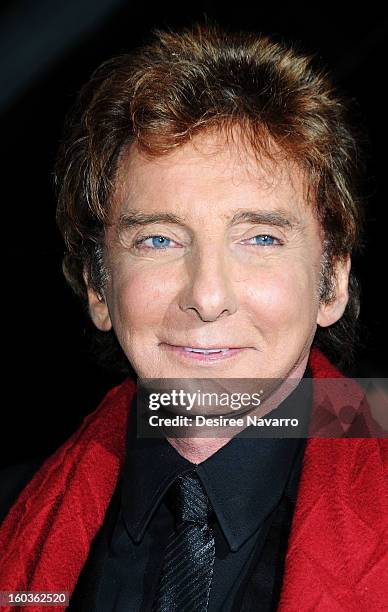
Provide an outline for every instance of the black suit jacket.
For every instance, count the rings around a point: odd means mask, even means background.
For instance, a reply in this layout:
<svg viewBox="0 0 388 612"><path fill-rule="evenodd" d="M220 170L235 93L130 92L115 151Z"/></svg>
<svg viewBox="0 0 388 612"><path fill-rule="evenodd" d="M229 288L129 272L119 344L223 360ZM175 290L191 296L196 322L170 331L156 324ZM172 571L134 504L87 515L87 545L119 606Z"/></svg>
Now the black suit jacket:
<svg viewBox="0 0 388 612"><path fill-rule="evenodd" d="M234 612L276 612L277 607L270 603L272 590L268 578L271 574L275 575L275 591L281 588L283 569L283 564L277 561L278 557L284 560L288 537L291 525L291 517L296 498L290 491L296 488L290 479L280 504L268 518L265 524L269 528L264 547L259 558L253 558L249 570L237 596ZM93 540L87 560L80 575L76 586L71 596L68 608L71 612L92 612L95 608L95 598L110 540L120 508L121 500L120 478L110 503L102 526ZM4 518L12 504L43 462L43 458L37 458L28 462L0 470L0 522ZM296 460L296 464L303 459L302 448ZM275 564L276 570L270 570L270 564Z"/></svg>

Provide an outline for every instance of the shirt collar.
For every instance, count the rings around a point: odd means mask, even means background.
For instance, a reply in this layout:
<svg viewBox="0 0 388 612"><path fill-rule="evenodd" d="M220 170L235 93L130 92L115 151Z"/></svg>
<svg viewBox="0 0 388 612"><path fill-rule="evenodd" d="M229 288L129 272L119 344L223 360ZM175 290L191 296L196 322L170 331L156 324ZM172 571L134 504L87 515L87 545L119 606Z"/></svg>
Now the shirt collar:
<svg viewBox="0 0 388 612"><path fill-rule="evenodd" d="M221 529L232 551L237 550L259 527L280 501L297 456L304 443L304 438L251 438L238 435L205 461L196 465L181 456L165 438L137 438L136 415L136 393L129 414L126 459L121 477L123 517L129 534L135 542L141 542L148 524L167 490L177 476L195 468L211 502ZM309 411L311 407L311 391L306 392L306 385L299 385L274 411L278 417L289 415L293 405L303 403ZM303 378L311 378L311 371L307 367Z"/></svg>

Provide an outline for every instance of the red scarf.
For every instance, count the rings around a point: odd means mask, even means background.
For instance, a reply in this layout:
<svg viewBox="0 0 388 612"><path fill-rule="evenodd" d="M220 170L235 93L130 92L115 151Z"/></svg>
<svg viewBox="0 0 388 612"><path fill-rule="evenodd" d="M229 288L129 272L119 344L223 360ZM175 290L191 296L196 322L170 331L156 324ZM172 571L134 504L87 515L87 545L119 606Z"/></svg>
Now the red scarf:
<svg viewBox="0 0 388 612"><path fill-rule="evenodd" d="M287 554L279 612L351 612L388 610L388 439L360 438L325 439L316 437L307 441ZM73 591L95 535L101 526L124 461L128 410L136 388L135 382L128 379L108 393L96 411L86 417L81 426L41 467L21 493L0 528L0 591ZM355 382L345 378L318 349L312 349L309 360L313 378L343 378L345 394L340 398L319 397L319 391L314 388L313 407L322 431L338 426L338 411L345 403L359 406L360 389ZM43 608L29 605L17 609L33 612Z"/></svg>

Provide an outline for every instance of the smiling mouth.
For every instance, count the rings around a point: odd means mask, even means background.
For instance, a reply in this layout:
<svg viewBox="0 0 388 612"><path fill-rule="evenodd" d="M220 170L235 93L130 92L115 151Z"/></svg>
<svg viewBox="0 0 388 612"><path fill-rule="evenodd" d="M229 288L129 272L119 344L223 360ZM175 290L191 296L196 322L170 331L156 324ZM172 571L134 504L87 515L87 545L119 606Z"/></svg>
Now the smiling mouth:
<svg viewBox="0 0 388 612"><path fill-rule="evenodd" d="M166 343L161 343L162 346L179 357L190 360L209 362L221 360L232 357L244 351L250 347L214 347L210 348L206 347L194 347L174 345Z"/></svg>
<svg viewBox="0 0 388 612"><path fill-rule="evenodd" d="M226 352L231 349L227 348L216 348L212 349L198 348L186 347L182 347L184 351L188 352L192 352L206 354L224 352Z"/></svg>

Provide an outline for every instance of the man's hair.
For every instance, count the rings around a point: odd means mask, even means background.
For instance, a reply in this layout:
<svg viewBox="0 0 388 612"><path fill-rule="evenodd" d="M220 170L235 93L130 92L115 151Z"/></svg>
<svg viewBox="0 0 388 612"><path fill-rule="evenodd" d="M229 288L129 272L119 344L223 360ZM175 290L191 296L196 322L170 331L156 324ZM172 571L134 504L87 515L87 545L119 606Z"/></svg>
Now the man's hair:
<svg viewBox="0 0 388 612"><path fill-rule="evenodd" d="M313 207L324 233L324 253L319 291L321 301L328 303L335 297L333 266L337 260L353 254L360 248L363 215L360 184L365 164L360 153L365 134L353 125L350 117L351 101L340 95L325 70L314 66L315 57L300 52L292 45L277 41L266 35L241 32L229 32L216 25L198 24L178 32L154 30L151 38L143 47L105 62L94 73L81 91L76 104L66 122L65 133L56 164L55 177L58 194L57 222L66 244L63 268L67 280L87 307L87 289L83 274L86 270L90 286L102 297L107 275L104 263L104 238L120 155L130 143L136 143L139 151L150 157L162 156L190 141L195 135L216 130L232 140L236 126L244 143L251 148L259 160L274 159L274 142L285 159L297 163L308 178L308 201ZM359 285L352 269L349 284L349 301L341 320L326 328L317 327L313 344L319 347L340 366L352 358L359 311ZM112 331L102 335L121 351Z"/></svg>

